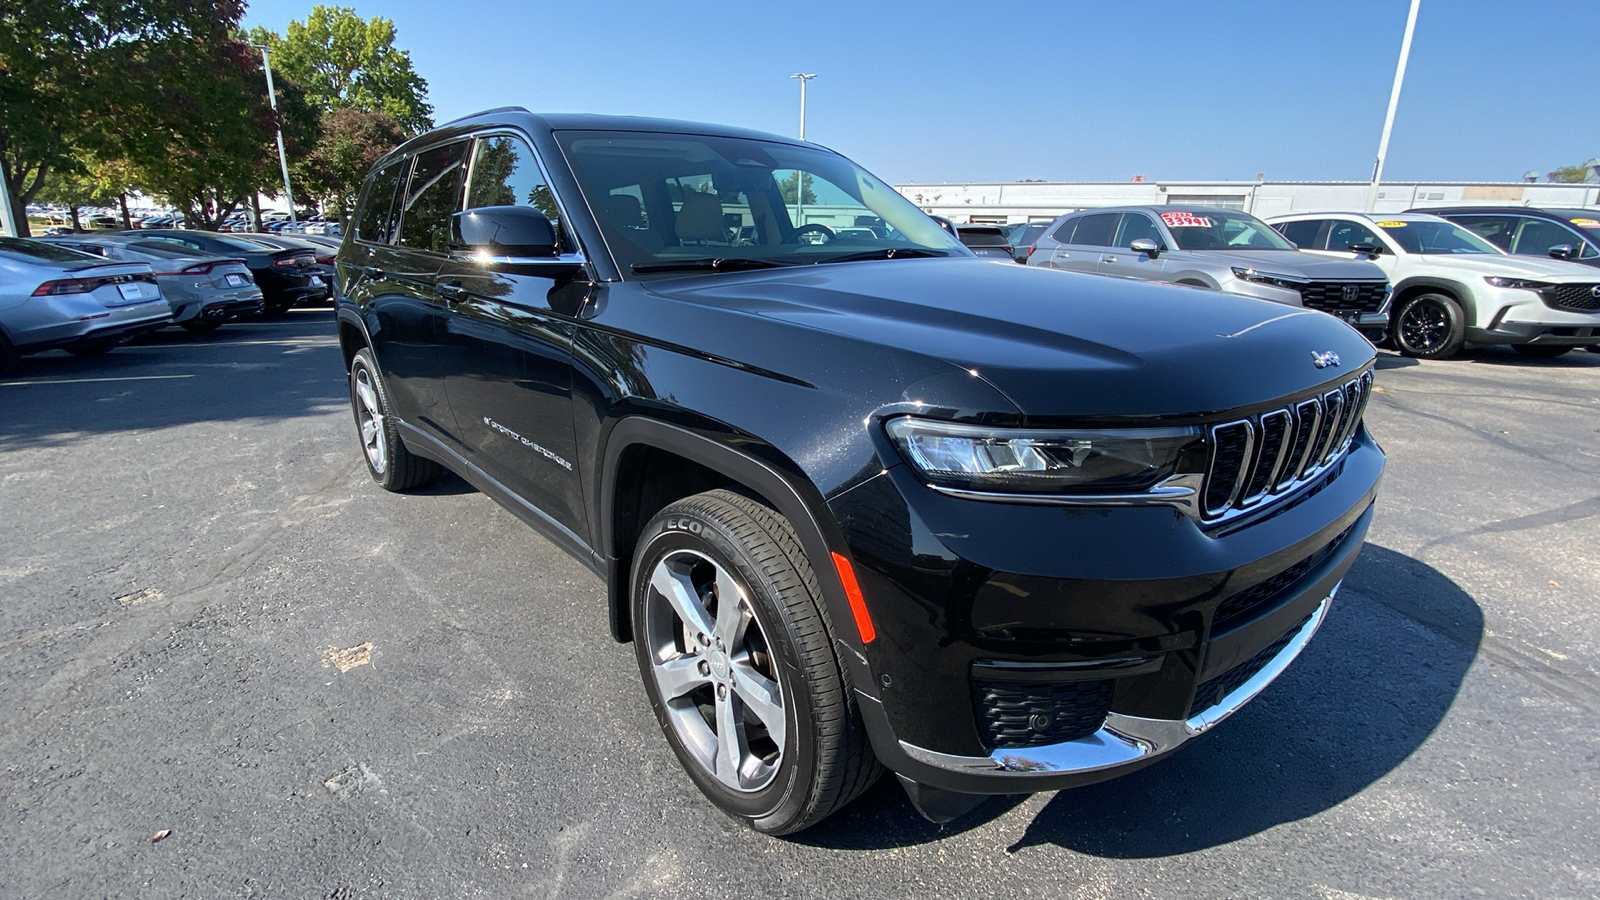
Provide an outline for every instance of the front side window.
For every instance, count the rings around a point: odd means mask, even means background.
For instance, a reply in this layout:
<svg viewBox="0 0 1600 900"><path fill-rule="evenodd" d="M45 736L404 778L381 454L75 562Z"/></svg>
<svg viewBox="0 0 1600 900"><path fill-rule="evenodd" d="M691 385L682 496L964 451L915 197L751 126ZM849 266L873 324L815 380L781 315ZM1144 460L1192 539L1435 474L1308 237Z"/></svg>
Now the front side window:
<svg viewBox="0 0 1600 900"><path fill-rule="evenodd" d="M1548 255L1550 249L1556 246L1565 245L1576 248L1582 240L1558 223L1546 220L1529 218L1524 220L1516 236L1513 252L1518 254L1544 256Z"/></svg>
<svg viewBox="0 0 1600 900"><path fill-rule="evenodd" d="M1381 221L1375 223L1406 252L1425 255L1462 254L1501 254L1500 250L1479 236L1452 222L1440 220L1434 221L1417 219Z"/></svg>
<svg viewBox="0 0 1600 900"><path fill-rule="evenodd" d="M1129 248L1134 240L1146 239L1154 241L1157 245L1161 245L1163 241L1154 223L1148 216L1138 213L1124 213L1114 242L1116 247Z"/></svg>
<svg viewBox="0 0 1600 900"><path fill-rule="evenodd" d="M530 147L521 138L498 135L479 138L476 144L467 190L466 209L496 206L532 206L544 214L556 227L559 245L564 252L570 251L572 246L563 224L559 207Z"/></svg>
<svg viewBox="0 0 1600 900"><path fill-rule="evenodd" d="M820 263L898 255L965 256L971 253L908 199L845 158L820 148L763 140L694 134L564 131L555 134L615 258L631 274L663 273L694 268L743 268Z"/></svg>
<svg viewBox="0 0 1600 900"><path fill-rule="evenodd" d="M1194 211L1167 211L1160 214L1163 222L1172 233L1179 247L1186 250L1290 250L1295 249L1273 228L1250 214L1221 208L1212 208Z"/></svg>
<svg viewBox="0 0 1600 900"><path fill-rule="evenodd" d="M399 244L442 254L448 251L450 217L459 210L468 142L462 141L426 150L419 154L403 196Z"/></svg>
<svg viewBox="0 0 1600 900"><path fill-rule="evenodd" d="M1327 249L1332 250L1347 251L1354 244L1367 244L1381 248L1385 246L1379 237L1369 228L1359 222L1336 220L1331 225L1327 240Z"/></svg>

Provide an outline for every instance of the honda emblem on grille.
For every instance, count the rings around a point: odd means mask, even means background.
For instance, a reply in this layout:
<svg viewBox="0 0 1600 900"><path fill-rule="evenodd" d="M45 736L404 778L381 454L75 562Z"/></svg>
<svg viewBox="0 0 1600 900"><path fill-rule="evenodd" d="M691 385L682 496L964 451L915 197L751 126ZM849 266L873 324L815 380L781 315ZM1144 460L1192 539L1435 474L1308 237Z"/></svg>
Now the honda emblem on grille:
<svg viewBox="0 0 1600 900"><path fill-rule="evenodd" d="M1336 352L1332 351L1319 352L1315 351L1311 351L1311 356L1314 366L1319 369L1330 367L1338 367L1340 364L1340 359Z"/></svg>
<svg viewBox="0 0 1600 900"><path fill-rule="evenodd" d="M1595 284L1591 289L1591 295L1596 298L1600 300L1600 284Z"/></svg>
<svg viewBox="0 0 1600 900"><path fill-rule="evenodd" d="M1344 303L1352 303L1356 302L1359 296L1360 289L1358 285L1345 285L1342 289L1341 296Z"/></svg>

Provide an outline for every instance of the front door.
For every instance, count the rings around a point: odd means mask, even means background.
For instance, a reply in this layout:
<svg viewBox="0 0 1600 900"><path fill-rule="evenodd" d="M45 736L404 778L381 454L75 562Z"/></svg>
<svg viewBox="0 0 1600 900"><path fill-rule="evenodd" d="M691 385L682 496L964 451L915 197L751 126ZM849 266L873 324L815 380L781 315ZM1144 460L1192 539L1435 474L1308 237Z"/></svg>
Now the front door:
<svg viewBox="0 0 1600 900"><path fill-rule="evenodd" d="M1127 212L1122 214L1111 248L1102 253L1098 270L1100 274L1144 280L1161 280L1166 264L1166 256L1162 252L1153 258L1142 252L1130 250L1133 241L1143 239L1151 240L1163 251L1167 249L1159 231L1150 216L1137 212Z"/></svg>
<svg viewBox="0 0 1600 900"><path fill-rule="evenodd" d="M462 255L445 262L436 286L451 307L447 339L451 362L444 381L460 439L475 465L573 535L587 535L573 425L571 348L573 324L587 297L588 282L567 277L555 278L536 269L481 263ZM576 249L531 149L519 136L489 135L476 140L465 208L531 204L552 219L569 255L576 257Z"/></svg>

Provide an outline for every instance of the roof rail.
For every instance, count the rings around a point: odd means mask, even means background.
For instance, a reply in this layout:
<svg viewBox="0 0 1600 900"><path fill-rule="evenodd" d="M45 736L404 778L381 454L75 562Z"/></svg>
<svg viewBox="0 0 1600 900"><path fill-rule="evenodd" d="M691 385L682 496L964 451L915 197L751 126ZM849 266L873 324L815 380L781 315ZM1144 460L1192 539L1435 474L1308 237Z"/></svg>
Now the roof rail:
<svg viewBox="0 0 1600 900"><path fill-rule="evenodd" d="M504 106L475 112L455 118L436 127L444 127L475 118L486 115L507 112L520 112L525 113L530 112L525 107L517 106Z"/></svg>

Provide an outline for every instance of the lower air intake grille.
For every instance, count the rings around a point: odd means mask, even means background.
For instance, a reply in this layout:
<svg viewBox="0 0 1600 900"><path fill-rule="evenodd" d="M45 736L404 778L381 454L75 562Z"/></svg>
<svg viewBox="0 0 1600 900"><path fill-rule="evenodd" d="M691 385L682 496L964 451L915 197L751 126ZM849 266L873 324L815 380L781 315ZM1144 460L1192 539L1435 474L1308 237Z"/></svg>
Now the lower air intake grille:
<svg viewBox="0 0 1600 900"><path fill-rule="evenodd" d="M985 745L993 749L1034 747L1070 741L1093 734L1103 724L1110 706L1112 691L1112 681L1091 681L1050 684L1028 684L975 681L973 687L979 730Z"/></svg>
<svg viewBox="0 0 1600 900"><path fill-rule="evenodd" d="M1578 311L1593 311L1600 310L1600 284L1586 284L1559 284L1550 286L1541 292L1547 305L1557 308Z"/></svg>

